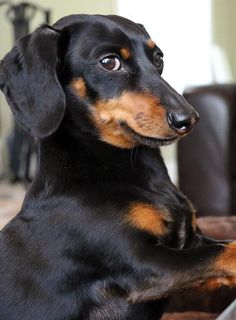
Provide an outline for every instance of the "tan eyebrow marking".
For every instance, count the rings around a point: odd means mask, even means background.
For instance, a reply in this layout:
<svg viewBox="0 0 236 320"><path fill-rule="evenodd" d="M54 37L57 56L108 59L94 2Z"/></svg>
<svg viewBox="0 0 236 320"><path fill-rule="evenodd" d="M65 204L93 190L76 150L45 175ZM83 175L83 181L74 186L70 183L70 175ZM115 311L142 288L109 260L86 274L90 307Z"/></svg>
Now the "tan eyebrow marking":
<svg viewBox="0 0 236 320"><path fill-rule="evenodd" d="M146 43L147 43L147 46L151 49L153 49L156 45L156 44L152 39L148 39Z"/></svg>
<svg viewBox="0 0 236 320"><path fill-rule="evenodd" d="M123 59L127 59L130 58L131 54L130 50L127 48L123 48L119 50L121 51L120 52Z"/></svg>

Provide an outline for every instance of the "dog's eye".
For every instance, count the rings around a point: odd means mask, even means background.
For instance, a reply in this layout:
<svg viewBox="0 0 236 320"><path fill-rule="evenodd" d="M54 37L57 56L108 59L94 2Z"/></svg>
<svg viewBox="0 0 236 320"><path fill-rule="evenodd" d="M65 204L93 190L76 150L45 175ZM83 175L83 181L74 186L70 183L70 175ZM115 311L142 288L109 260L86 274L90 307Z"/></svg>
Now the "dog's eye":
<svg viewBox="0 0 236 320"><path fill-rule="evenodd" d="M153 60L155 65L160 73L162 72L163 68L163 59L161 55L157 54L156 55L155 53L154 58Z"/></svg>
<svg viewBox="0 0 236 320"><path fill-rule="evenodd" d="M121 63L119 59L115 56L108 56L106 57L105 57L101 60L100 61L101 66L105 69L110 71L114 71L122 69L121 68Z"/></svg>

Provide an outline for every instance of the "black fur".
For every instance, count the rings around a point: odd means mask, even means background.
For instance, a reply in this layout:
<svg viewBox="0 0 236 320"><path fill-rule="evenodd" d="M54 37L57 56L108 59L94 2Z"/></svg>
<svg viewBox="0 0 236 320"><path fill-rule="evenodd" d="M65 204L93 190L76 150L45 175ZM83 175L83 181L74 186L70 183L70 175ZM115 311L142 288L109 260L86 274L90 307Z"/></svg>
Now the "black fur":
<svg viewBox="0 0 236 320"><path fill-rule="evenodd" d="M0 241L0 320L115 320L122 319L149 320L160 319L166 305L168 295L175 290L191 285L194 281L216 274L209 267L212 260L223 250L221 245L215 244L197 233L192 225L193 211L189 202L170 180L158 147L162 142L155 138L135 137L136 145L132 149L120 148L102 141L100 134L91 119L91 106L97 102L119 97L124 92L148 92L159 99L167 112L188 114L193 118L197 118L195 111L163 79L153 62L153 52L163 55L159 48L149 49L145 44L150 37L143 27L128 20L117 16L100 16L72 15L61 20L51 27L45 25L19 41L14 48L3 60L0 73L1 85L9 103L18 121L38 139L39 150L37 174L27 194L20 212L1 232ZM167 208L171 219L165 222L168 232L158 237L123 222L129 205L137 202L149 204L159 208ZM126 71L114 73L103 70L98 62L104 54L109 54L120 48L131 48L133 56L123 63ZM86 82L86 96L83 100L73 92L70 85L72 80L81 77Z"/></svg>

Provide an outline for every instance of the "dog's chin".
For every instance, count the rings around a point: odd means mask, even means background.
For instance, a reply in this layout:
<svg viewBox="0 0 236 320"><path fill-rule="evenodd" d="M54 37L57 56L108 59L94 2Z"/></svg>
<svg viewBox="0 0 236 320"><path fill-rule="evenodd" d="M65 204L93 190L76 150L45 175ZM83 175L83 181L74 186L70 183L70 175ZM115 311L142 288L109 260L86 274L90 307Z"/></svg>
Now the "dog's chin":
<svg viewBox="0 0 236 320"><path fill-rule="evenodd" d="M131 136L134 141L139 144L148 146L152 148L157 148L161 146L165 146L174 143L180 137L176 136L165 138L148 137L140 134L138 133L128 125L124 122L121 122L120 125L125 132L130 136Z"/></svg>

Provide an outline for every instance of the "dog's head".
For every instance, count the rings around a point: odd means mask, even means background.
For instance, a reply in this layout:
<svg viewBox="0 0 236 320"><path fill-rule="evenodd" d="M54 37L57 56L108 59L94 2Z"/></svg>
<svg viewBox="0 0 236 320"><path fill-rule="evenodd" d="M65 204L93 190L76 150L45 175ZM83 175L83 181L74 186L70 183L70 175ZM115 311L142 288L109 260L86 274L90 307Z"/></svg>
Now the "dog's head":
<svg viewBox="0 0 236 320"><path fill-rule="evenodd" d="M38 138L47 137L57 130L61 122L71 122L71 126L79 131L81 123L86 127L94 138L122 148L131 148L139 144L148 145L154 147L170 143L189 132L198 120L198 115L194 110L161 76L163 68L163 55L142 25L130 21L124 18L116 16L105 16L73 15L61 19L51 27L47 26L40 27L34 32L21 39L1 63L0 70L0 85L18 121L34 136Z"/></svg>

